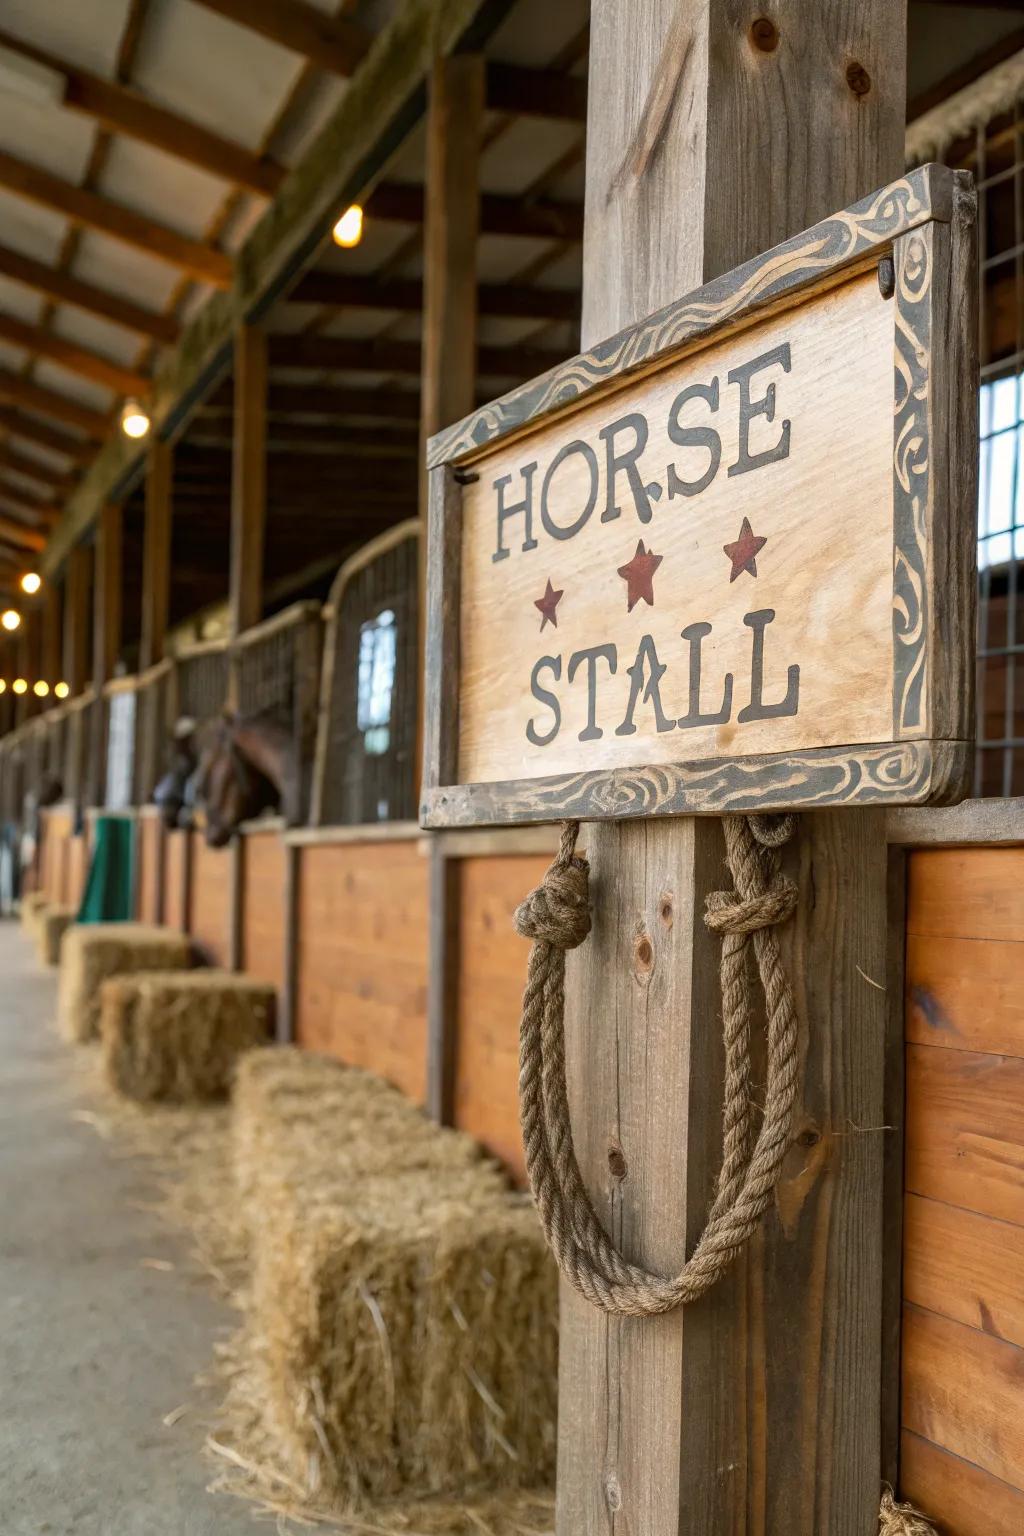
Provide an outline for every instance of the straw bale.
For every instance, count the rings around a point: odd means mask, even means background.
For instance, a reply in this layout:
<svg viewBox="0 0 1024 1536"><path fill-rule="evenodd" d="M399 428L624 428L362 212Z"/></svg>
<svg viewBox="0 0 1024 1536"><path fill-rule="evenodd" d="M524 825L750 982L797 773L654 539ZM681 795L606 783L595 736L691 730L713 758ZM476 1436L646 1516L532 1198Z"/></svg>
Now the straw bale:
<svg viewBox="0 0 1024 1536"><path fill-rule="evenodd" d="M308 1478L316 1491L358 1505L367 1499L471 1493L544 1484L554 1469L557 1365L557 1274L530 1203L503 1191L495 1169L482 1162L471 1168L413 1172L317 1185L276 1210L273 1232L255 1244L249 1324L256 1341L266 1422L293 1477Z"/></svg>
<svg viewBox="0 0 1024 1536"><path fill-rule="evenodd" d="M187 1102L226 1097L230 1088L236 1063L244 1052L267 1043L273 1030L274 988L243 975L217 970L173 971L150 971L106 980L101 986L101 1034L105 1075L112 1088L135 1100Z"/></svg>
<svg viewBox="0 0 1024 1536"><path fill-rule="evenodd" d="M39 909L36 921L36 937L40 960L46 965L55 966L59 963L61 943L65 932L75 921L76 909L70 906L46 905Z"/></svg>
<svg viewBox="0 0 1024 1536"><path fill-rule="evenodd" d="M30 935L35 935L40 911L47 905L47 896L42 891L30 891L22 896L20 902L20 920L22 925Z"/></svg>
<svg viewBox="0 0 1024 1536"><path fill-rule="evenodd" d="M95 1039L99 1034L101 982L111 977L141 971L186 969L192 964L188 937L169 929L134 923L114 923L74 924L67 931L62 942L58 988L58 1022L65 1039L78 1042Z"/></svg>

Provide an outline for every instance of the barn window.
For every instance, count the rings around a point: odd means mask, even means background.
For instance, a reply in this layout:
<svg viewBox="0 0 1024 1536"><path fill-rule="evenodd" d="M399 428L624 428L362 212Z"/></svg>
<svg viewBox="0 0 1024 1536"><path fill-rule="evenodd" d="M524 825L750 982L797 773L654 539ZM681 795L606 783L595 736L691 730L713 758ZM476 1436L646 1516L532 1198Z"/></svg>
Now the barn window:
<svg viewBox="0 0 1024 1536"><path fill-rule="evenodd" d="M364 749L368 755L381 756L388 751L391 736L390 727L396 668L396 637L395 614L391 609L386 609L361 625L358 660L357 709L357 727L363 734Z"/></svg>

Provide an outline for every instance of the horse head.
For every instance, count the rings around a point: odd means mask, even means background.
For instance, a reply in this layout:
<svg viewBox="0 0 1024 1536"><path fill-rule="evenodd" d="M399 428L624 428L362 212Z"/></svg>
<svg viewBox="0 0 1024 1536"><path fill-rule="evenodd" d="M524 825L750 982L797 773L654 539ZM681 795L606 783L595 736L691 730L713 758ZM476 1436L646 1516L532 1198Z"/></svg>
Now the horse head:
<svg viewBox="0 0 1024 1536"><path fill-rule="evenodd" d="M226 713L215 725L201 759L196 779L196 798L205 816L205 840L212 848L225 846L243 822L253 819L268 809L280 809L282 788L272 777L273 762L267 763L262 747L271 726L261 727L259 718L245 719Z"/></svg>

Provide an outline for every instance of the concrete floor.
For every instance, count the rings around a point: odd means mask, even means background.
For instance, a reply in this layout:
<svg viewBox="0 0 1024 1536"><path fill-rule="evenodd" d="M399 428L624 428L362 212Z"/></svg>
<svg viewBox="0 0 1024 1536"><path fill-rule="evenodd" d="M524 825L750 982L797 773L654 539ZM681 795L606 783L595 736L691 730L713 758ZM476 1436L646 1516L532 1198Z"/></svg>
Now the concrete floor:
<svg viewBox="0 0 1024 1536"><path fill-rule="evenodd" d="M76 1090L69 1049L57 1039L54 1027L55 974L42 972L21 929L3 921L0 930L0 1530L3 1536L229 1536L254 1530L246 1505L204 1492L212 1470L199 1454L203 1430L191 1413L169 1429L161 1419L184 1402L195 1403L194 1376L209 1366L217 1331L231 1326L234 1315L193 1278L140 1265L143 1258L176 1260L180 1249L166 1227L131 1203L153 1197L140 1166L116 1158L88 1124L75 1120Z"/></svg>

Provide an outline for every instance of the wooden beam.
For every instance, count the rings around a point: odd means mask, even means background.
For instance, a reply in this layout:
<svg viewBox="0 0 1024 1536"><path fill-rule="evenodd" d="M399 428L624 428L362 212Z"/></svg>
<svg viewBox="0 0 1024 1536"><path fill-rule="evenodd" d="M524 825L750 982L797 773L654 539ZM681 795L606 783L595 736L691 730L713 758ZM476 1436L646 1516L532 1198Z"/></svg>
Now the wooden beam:
<svg viewBox="0 0 1024 1536"><path fill-rule="evenodd" d="M0 467L6 468L37 482L39 486L48 488L50 493L68 491L74 482L74 477L66 472L57 470L33 457L22 454L16 449L5 444L0 444Z"/></svg>
<svg viewBox="0 0 1024 1536"><path fill-rule="evenodd" d="M95 565L93 620L93 660L92 681L97 693L113 675L120 654L122 635L123 520L121 505L110 503L103 510L97 529Z"/></svg>
<svg viewBox="0 0 1024 1536"><path fill-rule="evenodd" d="M13 519L0 516L0 538L17 547L39 553L44 549L47 541L45 535Z"/></svg>
<svg viewBox="0 0 1024 1536"><path fill-rule="evenodd" d="M376 388L366 389L337 388L329 385L310 385L275 383L271 380L267 414L272 418L302 416L419 422L420 410L418 392ZM211 396L205 406L200 407L198 416L233 415L232 387L228 384Z"/></svg>
<svg viewBox="0 0 1024 1536"><path fill-rule="evenodd" d="M865 1536L877 1530L881 1456L884 1133L866 1131L885 1124L886 855L883 819L877 812L840 810L804 815L784 859L800 893L797 913L779 932L800 1022L804 1082L793 1128L794 1144L772 1207L734 1268L693 1307L645 1321L599 1313L563 1284L560 1341L558 1536L671 1535L758 1531L759 1536ZM906 14L901 0L778 0L770 9L777 46L761 51L732 7L592 0L583 321L585 348L903 173ZM677 1273L706 1222L721 1154L722 1053L718 946L704 924L705 897L724 886L723 838L717 819L680 817L662 822L606 822L582 829L595 905L591 938L569 958L566 982L566 1044L575 1145L594 1208L627 1257L665 1275ZM844 84L850 60L862 61L872 85L861 97ZM759 175L758 161L787 164L779 176ZM795 142L821 151L792 158Z"/></svg>
<svg viewBox="0 0 1024 1536"><path fill-rule="evenodd" d="M49 582L44 585L41 608L42 614L42 642L41 659L42 677L52 686L62 678L61 636L61 592L58 585Z"/></svg>
<svg viewBox="0 0 1024 1536"><path fill-rule="evenodd" d="M33 383L5 369L0 368L0 400L6 404L27 409L50 419L77 428L95 440L101 440L109 433L110 419L100 412L84 406L60 393Z"/></svg>
<svg viewBox="0 0 1024 1536"><path fill-rule="evenodd" d="M177 321L171 316L152 311L4 246L0 246L0 275L31 289L54 303L66 304L162 343L170 345L177 339L179 328Z"/></svg>
<svg viewBox="0 0 1024 1536"><path fill-rule="evenodd" d="M380 338L347 338L309 334L273 336L270 345L270 360L273 367L322 371L389 373L417 376L421 371L420 343ZM477 368L481 376L508 379L527 379L565 360L561 352L525 346L513 347L484 346L478 349Z"/></svg>
<svg viewBox="0 0 1024 1536"><path fill-rule="evenodd" d="M35 529L49 524L60 515L60 508L53 503L27 499L24 487L12 485L4 476L0 475L0 506L20 519L28 519L27 526Z"/></svg>
<svg viewBox="0 0 1024 1536"><path fill-rule="evenodd" d="M12 316L0 314L0 340L16 347L23 348L38 357L44 357L65 369L122 395L146 394L152 382L146 375L118 364L90 350L73 343L39 326L28 324Z"/></svg>
<svg viewBox="0 0 1024 1536"><path fill-rule="evenodd" d="M552 239L562 241L580 241L583 234L583 209L577 204L540 198L531 200L494 194L483 194L480 206L480 230L482 234ZM424 189L416 184L384 182L377 186L365 201L364 208L366 218L418 226L424 219Z"/></svg>
<svg viewBox="0 0 1024 1536"><path fill-rule="evenodd" d="M587 112L587 82L585 77L572 76L553 70L539 70L492 62L487 65L486 100L488 109L514 115L531 116L585 124Z"/></svg>
<svg viewBox="0 0 1024 1536"><path fill-rule="evenodd" d="M188 238L150 218L21 160L0 150L0 187L30 202L66 217L72 224L95 230L180 269L192 276L220 288L230 287L234 268L230 257L210 245Z"/></svg>
<svg viewBox="0 0 1024 1536"><path fill-rule="evenodd" d="M263 557L266 514L266 451L267 335L259 326L243 325L237 333L235 353L235 427L231 490L230 612L229 627L232 638L259 622L262 615Z"/></svg>
<svg viewBox="0 0 1024 1536"><path fill-rule="evenodd" d="M89 625L89 595L92 572L92 551L84 545L77 545L69 552L64 579L63 650L62 668L64 679L69 685L73 697L83 692L90 670L88 647Z"/></svg>
<svg viewBox="0 0 1024 1536"><path fill-rule="evenodd" d="M170 599L173 462L174 451L169 442L156 438L150 447L145 490L145 524L142 581L142 628L140 642L139 670L143 672L163 659Z"/></svg>
<svg viewBox="0 0 1024 1536"><path fill-rule="evenodd" d="M306 274L288 296L288 302L350 308L419 313L423 305L423 285L415 280L367 277L314 269ZM578 292L570 289L552 289L496 284L477 286L477 311L480 316L578 322L580 301Z"/></svg>
<svg viewBox="0 0 1024 1536"><path fill-rule="evenodd" d="M147 144L225 180L270 197L277 191L285 173L282 166L241 146L150 100L142 91L91 74L50 53L0 30L0 47L59 72L65 80L62 105L100 123L106 129Z"/></svg>
<svg viewBox="0 0 1024 1536"><path fill-rule="evenodd" d="M11 436L19 438L55 453L60 454L79 464L86 462L93 456L95 449L91 443L6 407L0 407L0 430Z"/></svg>
<svg viewBox="0 0 1024 1536"><path fill-rule="evenodd" d="M352 74L366 53L373 39L373 33L343 17L333 17L300 0L196 0L204 7L314 62L319 67L347 78Z"/></svg>

